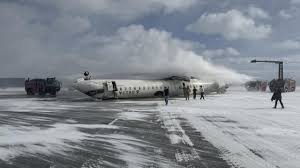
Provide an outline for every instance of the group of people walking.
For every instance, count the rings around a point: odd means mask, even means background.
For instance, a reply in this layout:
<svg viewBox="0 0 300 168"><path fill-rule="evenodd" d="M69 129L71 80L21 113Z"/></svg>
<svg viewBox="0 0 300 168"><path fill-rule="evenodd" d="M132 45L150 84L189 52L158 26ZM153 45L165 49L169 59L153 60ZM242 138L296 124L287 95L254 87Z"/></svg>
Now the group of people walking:
<svg viewBox="0 0 300 168"><path fill-rule="evenodd" d="M275 104L273 108L277 108L277 104L279 100L280 103L282 108L284 108L284 106L282 102L282 95L281 97L282 90L279 88L277 88L274 92L272 96L271 101L275 100ZM183 93L186 100L189 100L190 96L190 91L191 91L189 86L185 86L185 83L183 83ZM167 87L165 87L164 90L165 104L168 105L169 93L169 88ZM203 86L200 86L199 90L200 94L200 100L203 99L204 101L204 90ZM197 90L195 86L192 91L193 93L193 99L196 99L197 93L198 90Z"/></svg>
<svg viewBox="0 0 300 168"><path fill-rule="evenodd" d="M185 99L188 100L189 100L190 96L190 94L191 90L189 86L185 86L185 83L183 83L183 94ZM165 104L168 105L169 93L169 89L168 87L164 87L164 92ZM200 94L200 100L203 99L203 100L205 99L204 96L204 90L203 86L200 86L199 90ZM198 89L197 91L196 87L194 87L192 91L193 93L193 99L196 99Z"/></svg>
<svg viewBox="0 0 300 168"><path fill-rule="evenodd" d="M189 100L190 96L190 94L191 90L189 86L185 86L184 82L183 85L183 90L184 96L186 100ZM200 95L200 100L203 99L203 100L205 99L204 96L204 89L202 85L201 85L199 89ZM197 91L196 87L194 87L192 91L193 93L193 99L196 99L198 89Z"/></svg>

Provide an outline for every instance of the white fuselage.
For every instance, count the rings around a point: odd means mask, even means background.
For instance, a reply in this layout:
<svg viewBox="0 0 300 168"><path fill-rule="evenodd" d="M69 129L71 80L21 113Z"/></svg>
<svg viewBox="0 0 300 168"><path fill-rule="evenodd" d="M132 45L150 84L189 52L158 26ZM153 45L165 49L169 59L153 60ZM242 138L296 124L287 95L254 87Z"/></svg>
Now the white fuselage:
<svg viewBox="0 0 300 168"><path fill-rule="evenodd" d="M199 91L200 86L202 86L206 92L218 92L219 86L218 84L210 82L205 82L195 79L191 79L190 81L172 80L121 80L107 79L99 80L95 79L91 80L85 80L81 78L76 81L73 85L74 88L83 93L94 98L101 99L124 98L136 98L159 97L163 96L164 89L165 87L169 88L169 96L179 96L183 95L183 82L187 88L188 85L192 94L194 87L197 89L197 93L201 93Z"/></svg>

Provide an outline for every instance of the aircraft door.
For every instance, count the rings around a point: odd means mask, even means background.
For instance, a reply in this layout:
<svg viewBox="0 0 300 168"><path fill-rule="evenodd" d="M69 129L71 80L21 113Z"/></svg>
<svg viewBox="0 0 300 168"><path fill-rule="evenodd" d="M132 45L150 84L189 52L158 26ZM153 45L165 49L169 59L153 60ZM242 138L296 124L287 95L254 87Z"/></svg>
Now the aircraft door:
<svg viewBox="0 0 300 168"><path fill-rule="evenodd" d="M117 86L115 81L112 81L113 91L118 91Z"/></svg>
<svg viewBox="0 0 300 168"><path fill-rule="evenodd" d="M111 82L107 82L107 90L109 91L113 91L114 90L113 85L113 83Z"/></svg>
<svg viewBox="0 0 300 168"><path fill-rule="evenodd" d="M108 82L103 83L104 93L103 98L106 99L117 98L117 92L116 94L117 89L116 82L114 81L106 81Z"/></svg>

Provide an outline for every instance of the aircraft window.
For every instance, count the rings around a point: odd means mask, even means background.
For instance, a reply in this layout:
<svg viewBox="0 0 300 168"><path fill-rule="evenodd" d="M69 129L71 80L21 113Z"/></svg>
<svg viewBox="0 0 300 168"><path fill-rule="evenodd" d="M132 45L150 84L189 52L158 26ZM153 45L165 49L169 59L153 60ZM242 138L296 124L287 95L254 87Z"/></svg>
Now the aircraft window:
<svg viewBox="0 0 300 168"><path fill-rule="evenodd" d="M137 88L140 90L141 90L141 87Z"/></svg>
<svg viewBox="0 0 300 168"><path fill-rule="evenodd" d="M132 88L135 90L136 90L136 87Z"/></svg>
<svg viewBox="0 0 300 168"><path fill-rule="evenodd" d="M154 86L152 86L152 89L154 89Z"/></svg>
<svg viewBox="0 0 300 168"><path fill-rule="evenodd" d="M120 86L119 90L122 91L122 88Z"/></svg>
<svg viewBox="0 0 300 168"><path fill-rule="evenodd" d="M129 90L131 90L131 87L129 87Z"/></svg>

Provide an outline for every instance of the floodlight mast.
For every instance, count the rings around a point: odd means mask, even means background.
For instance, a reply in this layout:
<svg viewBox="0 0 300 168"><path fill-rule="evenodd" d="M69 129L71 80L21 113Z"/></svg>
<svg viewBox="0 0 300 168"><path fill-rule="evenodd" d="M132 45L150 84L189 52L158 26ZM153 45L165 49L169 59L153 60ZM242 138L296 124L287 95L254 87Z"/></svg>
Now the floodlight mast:
<svg viewBox="0 0 300 168"><path fill-rule="evenodd" d="M262 60L252 60L251 63L263 62L266 63L274 63L279 65L278 78L279 80L283 80L283 61L276 61Z"/></svg>

